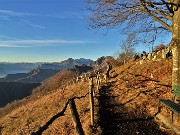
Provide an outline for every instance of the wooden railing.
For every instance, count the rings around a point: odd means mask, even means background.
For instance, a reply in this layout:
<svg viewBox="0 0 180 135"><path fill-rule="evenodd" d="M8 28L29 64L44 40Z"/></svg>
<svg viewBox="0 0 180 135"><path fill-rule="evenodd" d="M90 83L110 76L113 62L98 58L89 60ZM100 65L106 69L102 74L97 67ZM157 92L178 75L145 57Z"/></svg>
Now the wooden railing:
<svg viewBox="0 0 180 135"><path fill-rule="evenodd" d="M84 135L84 133L80 120L79 116L75 103L75 99L80 99L85 98L88 94L89 96L90 108L90 112L91 126L94 126L94 100L95 92L94 85L96 84L97 86L97 91L98 91L102 82L102 78L101 78L99 73L94 77L89 77L89 91L83 96L78 97L74 97L69 99L68 100L64 106L64 107L61 112L60 112L55 115L41 127L36 131L31 133L31 135L41 135L43 131L44 131L58 118L62 116L64 116L64 114L68 106L69 105L72 116L73 121L74 125L75 128L78 135ZM105 83L107 81L106 79ZM95 78L96 80L94 80ZM96 81L96 83L94 82Z"/></svg>

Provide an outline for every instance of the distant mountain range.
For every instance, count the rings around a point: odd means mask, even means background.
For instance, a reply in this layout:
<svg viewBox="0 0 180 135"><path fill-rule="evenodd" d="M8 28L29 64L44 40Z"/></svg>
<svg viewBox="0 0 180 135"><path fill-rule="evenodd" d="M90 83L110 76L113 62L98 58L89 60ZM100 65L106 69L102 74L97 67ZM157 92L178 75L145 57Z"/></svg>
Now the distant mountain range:
<svg viewBox="0 0 180 135"><path fill-rule="evenodd" d="M27 73L23 73L9 74L4 77L5 78L0 78L0 82L13 82L30 83L40 83L46 79L54 75L60 71L66 69L71 68L76 65L76 66L87 65L88 65L93 62L92 60L88 59L81 58L79 59L74 59L70 58L66 60L61 62L47 63L42 64L40 65L34 69ZM17 64L14 64L15 68L14 68L17 72L19 67L19 71L25 69L30 69L30 66L24 65L24 68L21 62L19 66L17 62ZM10 64L7 65L3 67L6 67ZM11 69L13 69L12 66ZM31 67L32 69L32 66Z"/></svg>
<svg viewBox="0 0 180 135"><path fill-rule="evenodd" d="M90 59L79 58L81 59L74 59L70 58L68 59L60 62L48 63L42 64L41 69L48 69L61 70L65 69L70 68L75 65L79 65L77 66L84 65L82 64L88 65L94 61Z"/></svg>
<svg viewBox="0 0 180 135"><path fill-rule="evenodd" d="M9 63L0 63L0 68L1 66L0 72L4 71L6 73L10 70L14 71L9 73L12 73L17 71L17 73L13 74L9 74L4 77L5 78L0 78L0 107L1 107L14 100L23 98L29 95L31 95L33 89L40 85L42 82L56 74L61 76L61 72L65 69L72 72L77 75L83 73L81 72L86 72L93 69L94 68L86 65L88 65L93 62L92 60L88 59L80 58L82 59L74 59L70 58L66 60L61 62L51 63L23 63L13 63L15 64ZM63 83L64 82L63 78L62 78L59 83ZM52 81L51 83L51 89L53 88L52 84L54 83ZM18 73L18 71L21 71L21 73ZM22 72L23 70L24 72L23 74ZM34 69L32 68L35 67Z"/></svg>
<svg viewBox="0 0 180 135"><path fill-rule="evenodd" d="M6 75L4 78L0 78L0 107L2 107L8 103L12 102L14 100L23 98L27 96L31 95L32 92L42 91L46 92L51 91L58 88L63 86L65 84L71 79L83 73L85 73L94 69L97 69L102 68L100 69L106 68L106 62L108 61L112 62L112 58L110 57L100 57L102 58L98 58L95 62L89 59L80 58L82 59L74 59L70 58L61 62L47 63L0 63L0 72L4 71L7 73L8 70L12 70L13 72L18 71L24 71L24 73L20 73L10 74Z"/></svg>
<svg viewBox="0 0 180 135"><path fill-rule="evenodd" d="M6 76L8 74L24 73L28 73L29 72L35 68L36 68L43 63L12 63L0 62L0 78L2 78Z"/></svg>
<svg viewBox="0 0 180 135"><path fill-rule="evenodd" d="M68 68L70 68L75 65L78 65L79 66L83 64L87 65L93 62L92 60L83 58L78 59L74 59L70 58L68 59L60 62L46 63L39 62L35 63L12 63L4 62L0 62L0 78L2 78L9 74L25 73L27 73L33 70L38 67L38 68L43 69L61 70ZM18 74L19 77L20 74Z"/></svg>

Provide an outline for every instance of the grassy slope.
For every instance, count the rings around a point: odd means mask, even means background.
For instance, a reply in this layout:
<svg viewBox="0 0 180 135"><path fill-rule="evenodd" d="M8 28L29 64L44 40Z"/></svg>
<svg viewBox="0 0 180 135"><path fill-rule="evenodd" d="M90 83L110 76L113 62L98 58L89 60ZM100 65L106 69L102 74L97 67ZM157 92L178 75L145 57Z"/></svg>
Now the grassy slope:
<svg viewBox="0 0 180 135"><path fill-rule="evenodd" d="M72 86L65 90L59 90L55 92L50 93L32 101L23 106L18 108L7 115L0 120L0 125L5 128L2 129L2 134L28 134L33 131L35 131L46 122L54 115L58 112L60 112L69 98L74 96L78 96L85 95L87 92L87 87L85 83L77 86ZM65 116L59 118L49 127L50 128L43 133L45 134L74 134L73 124L71 120L71 115L68 107L65 113ZM88 100L85 98L80 100L82 101L76 101L78 105L78 110L81 115L82 119L83 124L84 123L88 122L86 117L88 117L87 113L88 107L88 103L90 102L83 102ZM85 87L80 86L82 85Z"/></svg>
<svg viewBox="0 0 180 135"><path fill-rule="evenodd" d="M113 95L117 97L116 100L119 104L123 104L127 111L131 112L135 112L140 116L151 116L155 114L157 110L157 98L162 98L171 99L171 88L170 90L171 82L171 70L172 64L170 60L158 61L144 61L144 63L140 65L139 62L129 62L123 66L114 68L114 72L111 73L112 78L109 80L111 85L111 89L113 89ZM62 110L62 108L69 98L75 96L80 96L85 95L88 91L88 83L79 83L74 85L73 85L64 90L62 88L43 96L40 96L31 101L27 102L26 105L20 107L15 109L10 113L4 117L0 118L0 126L4 128L2 128L2 135L7 134L28 134L33 131L35 131L46 122L54 115L58 112ZM75 134L75 130L73 124L69 108L66 111L65 116L59 118L42 134ZM89 110L89 104L88 97L84 98L85 99L76 100L76 102L81 121L86 134L90 134L90 130L89 125L90 121ZM162 112L166 115L169 115L170 111L164 107Z"/></svg>
<svg viewBox="0 0 180 135"><path fill-rule="evenodd" d="M168 99L172 99L171 87L172 65L172 60L166 59L162 60L152 61L145 61L141 64L140 65L141 61L132 62L132 61L126 64L120 68L116 68L114 73L112 73L113 78L110 80L111 84L111 89L113 90L112 95L118 97L116 98L115 98L117 103L121 105L123 105L123 107L127 112L133 114L135 118L136 117L154 117L158 110L157 108L158 104L158 98ZM163 107L160 114L162 114L168 117L166 118L170 118L170 110L165 107ZM180 127L180 120L177 114L175 114L175 118L174 125L178 127ZM171 129L166 130L163 128L165 132L169 131L169 134L174 134L174 133ZM159 120L158 122L160 124L161 124Z"/></svg>

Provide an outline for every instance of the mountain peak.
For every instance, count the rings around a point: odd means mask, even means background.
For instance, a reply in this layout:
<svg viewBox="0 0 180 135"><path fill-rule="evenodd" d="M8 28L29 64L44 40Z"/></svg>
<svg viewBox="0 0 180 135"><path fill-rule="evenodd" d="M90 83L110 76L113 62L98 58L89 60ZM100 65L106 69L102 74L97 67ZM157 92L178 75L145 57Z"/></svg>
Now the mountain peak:
<svg viewBox="0 0 180 135"><path fill-rule="evenodd" d="M79 66L83 64L87 65L93 62L93 60L89 59L82 58L78 59L68 58L69 59L59 62L55 63L51 64L53 63L43 64L42 67L44 69L52 69L61 70L73 67L75 65L79 65Z"/></svg>

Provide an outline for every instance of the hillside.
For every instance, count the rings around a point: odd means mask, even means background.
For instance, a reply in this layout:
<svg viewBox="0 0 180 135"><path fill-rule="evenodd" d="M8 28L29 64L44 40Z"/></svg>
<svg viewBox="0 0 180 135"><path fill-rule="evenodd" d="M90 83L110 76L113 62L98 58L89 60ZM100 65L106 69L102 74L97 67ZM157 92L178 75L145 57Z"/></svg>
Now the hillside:
<svg viewBox="0 0 180 135"><path fill-rule="evenodd" d="M73 77L75 77L80 74L84 72L86 72L93 69L93 68L86 65L84 65L80 66L76 65L69 69L68 70L73 72L75 74L70 74L69 76L69 72L65 70L61 71L50 69L43 69L37 68L31 71L30 73L26 74L20 73L15 75L13 74L8 75L4 78L4 82L0 82L0 107L2 107L8 103L9 103L15 100L21 99L27 96L31 95L33 89L40 85L41 82L42 84L42 85L33 91L42 91L44 92L51 91L60 87L62 88L63 84L68 82L66 81L70 79ZM51 79L47 79L50 77L52 77ZM43 82L44 80L44 84Z"/></svg>
<svg viewBox="0 0 180 135"><path fill-rule="evenodd" d="M157 98L171 99L171 75L172 59L163 59L165 60L147 61L131 61L122 66L115 67L111 70L110 79L107 85L103 84L100 90L96 95L95 110L96 125L94 128L94 134L145 134L153 135L154 134L175 134L174 130L165 126L162 122L162 115L168 116L163 118L167 118L170 116L170 112L167 108L163 107L160 112L155 118L154 116L157 112ZM33 96L27 99L23 99L24 105L20 105L15 109L4 116L0 118L1 135L8 134L29 134L34 131L35 131L41 126L45 124L51 117L60 112L69 98L76 96L82 96L88 93L88 82L82 82L74 84L64 89L62 86L76 75L71 71L67 70L68 74L64 72L63 77L60 75L56 75L56 77L50 79L42 85L40 89L35 92ZM53 123L43 134L52 134L75 135L76 133L73 124L70 112L68 107L64 116L57 119ZM89 103L88 96L79 100L75 100L85 134L93 134L90 126ZM175 121L173 125L179 126L178 116L175 114ZM48 92L51 87L55 91ZM64 82L60 83L66 77ZM4 108L4 111L9 109ZM43 89L46 91L44 94ZM72 73L74 76L70 75Z"/></svg>
<svg viewBox="0 0 180 135"><path fill-rule="evenodd" d="M1 118L0 127L8 126L7 127L2 129L2 134L31 134L29 133L38 129L38 128L54 115L61 110L65 103L70 97L77 96L87 93L88 92L81 88L87 87L87 84L83 84L76 86L69 87L69 88L64 90L64 89L59 88L57 91L56 87L53 92L47 92L53 89L52 87L55 87L59 86L58 82L63 82L65 85L68 81L76 76L76 73L69 70L63 70L65 71L61 72L53 77L49 80L48 80L38 88L37 88L32 96L25 99L23 99L21 103L16 103L12 106L13 108L15 107L13 106L18 105L17 110L11 112L7 115ZM68 116L63 118L62 120L61 118L52 125L62 126L60 125L59 125L62 121L66 123L63 127L65 128L72 125L73 123L71 122L70 115L66 115ZM51 127L52 131L47 131L46 134L55 133L66 133L66 129L65 131L60 131L56 132L58 127ZM78 106L80 107L84 110L87 106L87 102L84 102L82 106ZM4 111L10 111L8 110L12 107L10 106L4 107ZM4 121L6 118L12 121L8 124ZM15 119L19 121L20 122L15 122ZM23 127L28 126L27 129ZM67 111L67 114L69 114L69 111ZM71 124L69 126L69 121ZM10 123L13 122L13 120L15 123ZM20 104L24 104L23 106ZM49 89L46 88L51 88Z"/></svg>
<svg viewBox="0 0 180 135"><path fill-rule="evenodd" d="M33 89L40 85L39 83L23 83L7 82L0 82L0 107L1 107L7 104L7 103L11 103L12 101L21 99L27 96L30 96L32 92Z"/></svg>
<svg viewBox="0 0 180 135"><path fill-rule="evenodd" d="M29 83L40 83L46 79L54 75L59 72L59 70L49 69L42 69L38 67L39 68L34 69L31 71L27 73L21 73L13 74L9 74L5 77L0 79L0 82L14 82Z"/></svg>

